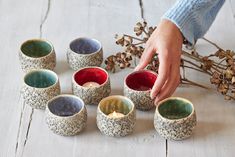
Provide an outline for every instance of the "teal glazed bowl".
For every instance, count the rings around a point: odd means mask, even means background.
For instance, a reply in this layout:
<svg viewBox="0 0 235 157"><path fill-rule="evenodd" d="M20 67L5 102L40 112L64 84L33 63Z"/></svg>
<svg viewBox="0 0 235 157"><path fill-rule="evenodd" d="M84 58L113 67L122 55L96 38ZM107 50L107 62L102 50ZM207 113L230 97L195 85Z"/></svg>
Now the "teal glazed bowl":
<svg viewBox="0 0 235 157"><path fill-rule="evenodd" d="M32 39L26 41L21 45L19 54L19 58L22 70L25 72L27 72L33 69L47 69L52 70L55 68L56 64L56 56L54 48L52 44L48 41L41 39Z"/></svg>
<svg viewBox="0 0 235 157"><path fill-rule="evenodd" d="M34 69L36 70L32 70L25 74L24 79L24 83L21 91L23 96L24 102L26 104L36 109L45 109L46 107L47 102L52 98L60 94L60 88L59 79L56 73L50 70L44 69Z"/></svg>
<svg viewBox="0 0 235 157"><path fill-rule="evenodd" d="M67 62L68 62L70 67L74 70L77 70L84 67L93 66L99 66L102 64L103 60L103 52L101 43L97 40L96 39L88 38L82 37L84 38L78 38L74 40L69 44L69 48L67 52Z"/></svg>
<svg viewBox="0 0 235 157"><path fill-rule="evenodd" d="M177 97L171 97L166 99L165 99L160 102L156 109L154 119L154 126L157 132L163 137L170 140L181 140L187 138L191 136L194 128L196 125L196 113L193 104L189 101L183 98Z"/></svg>
<svg viewBox="0 0 235 157"><path fill-rule="evenodd" d="M69 136L76 135L84 129L86 125L87 119L87 111L84 103L79 97L72 95L66 94L62 94L64 95L59 95L55 97L50 100L49 101L46 108L46 122L50 130L57 134L65 136Z"/></svg>
<svg viewBox="0 0 235 157"><path fill-rule="evenodd" d="M110 96L103 99L101 101L98 106L97 111L97 117L96 119L97 125L100 131L105 135L115 137L122 137L132 133L135 125L136 118L136 114L135 107L132 101L126 97L125 96L113 95L115 96ZM121 113L121 116L117 116L120 115Z"/></svg>

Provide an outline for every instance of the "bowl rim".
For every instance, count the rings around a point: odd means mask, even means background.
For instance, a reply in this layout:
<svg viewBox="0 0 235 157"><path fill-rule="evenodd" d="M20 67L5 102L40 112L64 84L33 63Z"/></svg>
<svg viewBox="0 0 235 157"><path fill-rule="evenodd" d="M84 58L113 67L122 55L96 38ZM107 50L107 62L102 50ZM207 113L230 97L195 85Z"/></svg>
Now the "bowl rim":
<svg viewBox="0 0 235 157"><path fill-rule="evenodd" d="M54 52L55 52L53 44L49 41L45 39L37 38L32 38L34 39L29 39L23 42L20 47L20 53L24 56L30 59L40 59L45 58L50 55ZM47 55L39 57L32 57L25 54L24 53L22 50L22 46L28 42L32 42L30 41L41 41L45 42L51 46L51 50Z"/></svg>
<svg viewBox="0 0 235 157"><path fill-rule="evenodd" d="M152 73L152 74L156 75L157 78L158 76L159 75L155 72L151 70L146 69L142 69L142 70L135 71L128 74L127 75L126 77L125 75L124 81L124 85L128 87L128 89L138 92L149 92L153 89L144 90L142 91L140 90L136 90L129 87L126 82L128 77L132 74L146 72Z"/></svg>
<svg viewBox="0 0 235 157"><path fill-rule="evenodd" d="M74 54L84 56L90 56L98 53L101 52L101 51L103 47L102 48L102 43L98 40L94 38L84 37L78 37L80 38L76 38L71 41L70 41L69 45L69 49L68 47L69 51L70 51ZM92 40L98 43L99 45L99 49L97 51L89 53L90 54L85 54L77 53L70 48L72 47L70 47L72 43L73 42L77 40L81 40L82 39L87 39Z"/></svg>
<svg viewBox="0 0 235 157"><path fill-rule="evenodd" d="M100 88L102 86L104 86L109 80L109 76L108 72L104 69L100 67L96 66L86 66L88 67L84 67L79 69L73 73L72 78L73 83L74 83L78 86L85 89L88 89L93 88L91 89ZM76 73L77 73L82 70L86 69L90 69L89 68L99 69L106 73L107 77L107 78L104 83L103 83L96 87L84 87L76 82L75 77Z"/></svg>
<svg viewBox="0 0 235 157"><path fill-rule="evenodd" d="M190 117L195 113L195 109L193 103L187 99L180 97L169 97L165 99L164 99L158 103L157 108L156 106L156 111L154 112L158 113L159 116L164 119L168 121L175 121L173 122L177 121L181 121ZM182 118L176 119L170 119L163 116L161 114L159 111L159 107L165 102L169 100L177 100L175 99L180 100L186 102L191 105L192 108L192 112L187 116Z"/></svg>
<svg viewBox="0 0 235 157"><path fill-rule="evenodd" d="M23 78L24 85L26 85L28 87L33 88L39 90L44 90L50 88L51 88L57 85L58 82L59 84L59 78L57 74L53 71L48 69L32 69L26 73ZM31 86L26 83L25 80L28 75L36 71L46 71L52 74L56 77L56 79L55 83L50 86L41 88Z"/></svg>
<svg viewBox="0 0 235 157"><path fill-rule="evenodd" d="M135 106L131 99L128 98L128 97L121 95L112 95L107 97L106 97L102 99L99 103L97 107L97 109L101 114L110 119L122 119L127 117L132 113L135 111ZM114 117L116 118L112 117L107 117L109 116L105 114L100 108L101 103L107 100L111 99L113 98L126 99L132 106L131 110L127 113L129 114L127 114L122 117ZM98 114L97 115L98 117Z"/></svg>
<svg viewBox="0 0 235 157"><path fill-rule="evenodd" d="M58 118L67 119L72 118L78 115L85 109L85 105L83 100L79 97L75 95L69 94L62 94L58 95L49 100L46 105L46 109L49 113ZM51 111L48 106L50 105L50 103L56 99L60 98L61 97L67 97L71 98L72 97L78 100L82 103L82 107L79 111L74 114L70 116L60 116L56 114L55 114L52 112Z"/></svg>

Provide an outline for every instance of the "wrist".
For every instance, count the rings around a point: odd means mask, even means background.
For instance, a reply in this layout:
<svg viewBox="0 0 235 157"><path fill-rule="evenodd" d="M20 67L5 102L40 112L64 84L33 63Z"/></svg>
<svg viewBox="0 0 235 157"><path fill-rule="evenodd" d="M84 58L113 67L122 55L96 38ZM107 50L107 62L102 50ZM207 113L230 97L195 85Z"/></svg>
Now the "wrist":
<svg viewBox="0 0 235 157"><path fill-rule="evenodd" d="M169 20L167 19L162 19L160 23L159 27L164 27L162 28L169 30L167 31L171 31L169 32L174 35L174 36L177 40L179 43L183 44L184 39L185 39L182 33L178 27L176 27L178 26Z"/></svg>

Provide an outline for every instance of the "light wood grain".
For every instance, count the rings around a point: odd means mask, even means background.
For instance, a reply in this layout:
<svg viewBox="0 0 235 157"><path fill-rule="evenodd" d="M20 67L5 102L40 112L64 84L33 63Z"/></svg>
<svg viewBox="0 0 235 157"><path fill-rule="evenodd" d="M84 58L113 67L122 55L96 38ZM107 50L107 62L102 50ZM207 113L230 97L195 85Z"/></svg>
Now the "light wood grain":
<svg viewBox="0 0 235 157"><path fill-rule="evenodd" d="M88 121L86 129L79 135L74 137L65 137L53 134L47 127L45 123L44 112L39 110L33 110L29 107L24 105L20 93L23 74L20 69L17 54L20 44L25 40L32 38L42 38L47 39L52 42L55 48L57 56L57 65L55 70L59 77L62 89L62 93L71 93L71 77L73 72L68 66L66 59L66 52L69 42L78 37L92 37L102 41L103 48L105 57L122 49L115 45L114 35L117 33L126 33L133 34L133 27L137 21L145 19L150 25L156 25L165 11L176 1L174 0L168 0L164 1L156 0L132 0L128 1L120 0L98 0L94 1L90 0L62 0L58 1L54 0L39 0L35 1L25 0L18 1L10 0L0 0L0 29L1 39L0 46L2 53L0 60L0 91L0 105L2 108L0 111L0 157L31 157L44 157L81 156L81 157L100 156L149 156L147 157L157 156L161 157L166 156L195 156L199 157L210 156L232 156L235 152L234 148L235 142L235 107L234 102L227 102L213 90L206 90L190 87L180 87L174 95L187 98L193 102L197 111L198 125L192 137L186 140L177 142L167 141L159 136L153 128L153 119L154 111L146 112L137 111L137 121L134 133L132 135L122 138L115 138L107 137L101 134L96 126L96 106L87 106L88 112ZM234 5L227 1L218 16L216 20L207 34L206 37L216 42L221 46L231 49L235 49L234 40L235 34ZM122 94L124 77L133 70L125 70L111 75L112 94ZM200 40L196 48L203 53L214 50L214 48ZM209 84L207 76L191 72L190 77L207 85Z"/></svg>
<svg viewBox="0 0 235 157"><path fill-rule="evenodd" d="M223 97L213 90L205 90L197 88L184 88L180 87L174 95L183 97L187 98L193 102L195 106L197 114L198 124L192 137L183 141L167 141L167 156L172 157L179 157L183 156L192 157L198 157L215 156L219 157L226 156L234 156L235 150L234 151L235 139L235 105L234 101L229 102L224 100L223 101ZM224 48L235 50L234 38L235 36L235 23L233 15L234 6L227 0L210 29L205 37L217 43ZM159 17L155 17L154 12L160 16L162 16L167 8L162 1L158 1L154 0L153 1L145 0L143 4L145 12L145 17L150 23L154 23L156 20L159 21ZM205 55L211 52L215 51L215 48L207 43L201 40L200 39L196 46L197 50L203 55ZM188 72L189 76L194 80L198 81L208 86L214 87L210 85L209 78L205 75L201 75L195 72ZM170 4L174 1L169 0L163 2L166 4Z"/></svg>
<svg viewBox="0 0 235 157"><path fill-rule="evenodd" d="M34 37L38 37L41 12L41 1L35 2L33 6L31 0L24 0L19 3L13 0L8 1L0 1L0 29L1 39L0 46L1 50L0 65L1 69L0 72L0 83L1 81L0 88L1 92L0 97L0 104L1 108L0 113L0 125L1 123L0 132L0 156L9 156L13 157L18 149L18 143L19 137L21 133L21 127L24 120L22 119L23 115L23 110L20 95L20 91L22 80L22 76L23 74L20 69L18 59L18 51L20 44L25 40Z"/></svg>
<svg viewBox="0 0 235 157"><path fill-rule="evenodd" d="M71 93L71 78L73 71L70 70L66 62L66 56L65 54L69 44L69 42L75 38L84 36L96 38L102 42L105 56L107 56L119 50L119 48L115 44L114 35L119 32L133 32L131 27L139 20L141 20L139 2L133 0L123 5L123 2L116 0L111 3L108 1L99 1L73 0L71 1L51 1L47 7L51 7L48 10L44 8L44 12L48 13L41 28L41 37L50 40L54 45L57 55L58 64L55 70L59 75L63 93ZM17 155L22 156L48 156L52 157L65 156L106 156L110 154L113 156L141 156L145 155L152 156L165 156L165 140L160 138L156 133L153 127L153 111L149 113L145 112L137 112L137 121L135 131L133 134L124 138L112 138L102 135L99 131L96 125L96 106L87 106L88 112L88 121L86 129L79 135L74 137L63 137L53 134L47 127L44 120L44 113L35 109L32 115L30 110L25 111L24 116L28 117L29 120L25 123L23 123L21 128L26 135L29 129L25 145L25 138L20 138L20 147ZM123 82L125 75L130 72L130 71L119 72L115 74L110 74L112 86L112 94L122 94ZM33 119L30 121L30 116ZM28 129L29 124L30 124L30 128Z"/></svg>

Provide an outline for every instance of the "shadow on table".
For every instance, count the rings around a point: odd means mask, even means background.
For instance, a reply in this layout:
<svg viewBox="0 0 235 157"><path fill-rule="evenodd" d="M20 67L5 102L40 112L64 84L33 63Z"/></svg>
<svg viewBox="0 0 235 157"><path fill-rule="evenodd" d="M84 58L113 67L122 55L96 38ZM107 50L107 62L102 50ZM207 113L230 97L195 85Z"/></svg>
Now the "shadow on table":
<svg viewBox="0 0 235 157"><path fill-rule="evenodd" d="M198 88L182 87L178 89L177 90L174 94L173 96L185 98L191 100L189 101L193 101L206 100L204 99L210 95L212 90L208 89L209 90Z"/></svg>
<svg viewBox="0 0 235 157"><path fill-rule="evenodd" d="M60 75L70 70L70 68L66 60L58 60L56 64L55 70L54 71L59 75Z"/></svg>
<svg viewBox="0 0 235 157"><path fill-rule="evenodd" d="M88 116L86 127L82 132L82 134L90 134L99 132L99 131L96 124L96 117L90 116L89 118Z"/></svg>
<svg viewBox="0 0 235 157"><path fill-rule="evenodd" d="M203 139L207 138L211 136L214 137L214 135L218 134L224 130L228 129L226 125L226 124L219 122L210 122L202 121L198 121L197 125L194 131L194 135L193 135L196 141L196 139Z"/></svg>
<svg viewBox="0 0 235 157"><path fill-rule="evenodd" d="M123 89L121 88L116 88L115 90L115 88L111 90L111 94L109 95L123 95ZM112 84L111 87L112 89Z"/></svg>
<svg viewBox="0 0 235 157"><path fill-rule="evenodd" d="M154 130L153 119L141 119L137 117L136 123L133 133L130 135L128 136L138 136L140 137L142 135L146 135L153 131Z"/></svg>

